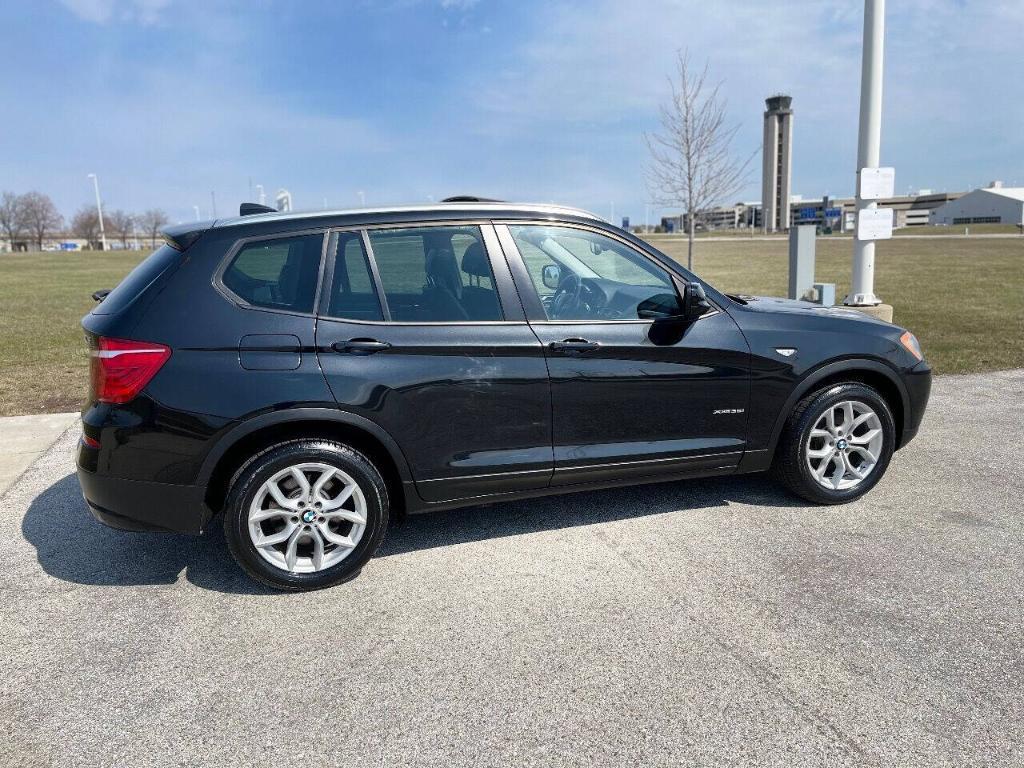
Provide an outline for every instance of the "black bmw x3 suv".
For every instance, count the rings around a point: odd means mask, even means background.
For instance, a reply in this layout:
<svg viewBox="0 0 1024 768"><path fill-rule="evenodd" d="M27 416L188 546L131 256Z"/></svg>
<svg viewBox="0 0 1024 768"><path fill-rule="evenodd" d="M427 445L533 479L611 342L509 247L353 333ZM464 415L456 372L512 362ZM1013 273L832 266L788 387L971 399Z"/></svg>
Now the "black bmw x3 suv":
<svg viewBox="0 0 1024 768"><path fill-rule="evenodd" d="M930 391L931 372L912 333L857 312L793 301L722 294L649 244L583 211L561 207L470 201L415 207L301 214L265 212L169 228L163 244L82 319L91 355L91 384L78 453L79 480L94 517L115 528L200 533L221 513L231 554L252 577L277 588L300 590L334 585L355 575L377 549L393 516L616 485L771 470L787 488L813 503L832 504L859 498L879 481L892 457L918 430Z"/></svg>

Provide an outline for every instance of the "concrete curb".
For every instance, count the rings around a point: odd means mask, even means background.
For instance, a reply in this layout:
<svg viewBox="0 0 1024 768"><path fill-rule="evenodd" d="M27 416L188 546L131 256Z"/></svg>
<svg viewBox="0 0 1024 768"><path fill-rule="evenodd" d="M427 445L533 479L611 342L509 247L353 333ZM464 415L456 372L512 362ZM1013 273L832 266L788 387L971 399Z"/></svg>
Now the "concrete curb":
<svg viewBox="0 0 1024 768"><path fill-rule="evenodd" d="M68 430L78 426L79 412L67 413L4 417L0 418L0 445L4 446L0 454L0 497L3 497L28 468L41 456Z"/></svg>

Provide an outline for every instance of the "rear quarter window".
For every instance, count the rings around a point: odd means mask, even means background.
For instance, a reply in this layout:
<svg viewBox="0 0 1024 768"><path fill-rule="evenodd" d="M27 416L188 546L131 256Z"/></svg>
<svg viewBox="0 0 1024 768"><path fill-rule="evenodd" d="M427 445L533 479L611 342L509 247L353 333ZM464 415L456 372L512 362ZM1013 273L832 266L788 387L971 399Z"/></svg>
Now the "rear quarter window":
<svg viewBox="0 0 1024 768"><path fill-rule="evenodd" d="M162 275L180 260L182 253L167 245L163 245L151 254L138 265L109 293L105 299L93 308L92 315L112 315L124 310L141 295Z"/></svg>
<svg viewBox="0 0 1024 768"><path fill-rule="evenodd" d="M221 279L224 286L243 301L252 306L311 314L317 287L324 235L318 233L249 242L242 247L224 272Z"/></svg>

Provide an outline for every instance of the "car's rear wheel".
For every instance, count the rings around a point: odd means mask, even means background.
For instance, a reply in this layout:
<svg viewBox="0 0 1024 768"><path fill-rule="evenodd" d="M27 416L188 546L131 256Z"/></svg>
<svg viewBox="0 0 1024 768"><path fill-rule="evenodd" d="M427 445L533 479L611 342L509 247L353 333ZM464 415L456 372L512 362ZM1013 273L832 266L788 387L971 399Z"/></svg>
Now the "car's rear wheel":
<svg viewBox="0 0 1024 768"><path fill-rule="evenodd" d="M254 456L238 471L232 481L224 523L228 545L237 562L253 578L272 587L293 591L316 589L335 585L355 576L374 553L385 535L388 519L388 496L382 476L368 459L348 446L324 440L299 440L275 445Z"/></svg>
<svg viewBox="0 0 1024 768"><path fill-rule="evenodd" d="M801 497L815 503L832 504L848 502L863 496L879 481L887 468L895 446L895 427L891 411L885 399L873 388L859 383L832 384L810 394L801 400L785 425L775 457L774 469L782 484Z"/></svg>

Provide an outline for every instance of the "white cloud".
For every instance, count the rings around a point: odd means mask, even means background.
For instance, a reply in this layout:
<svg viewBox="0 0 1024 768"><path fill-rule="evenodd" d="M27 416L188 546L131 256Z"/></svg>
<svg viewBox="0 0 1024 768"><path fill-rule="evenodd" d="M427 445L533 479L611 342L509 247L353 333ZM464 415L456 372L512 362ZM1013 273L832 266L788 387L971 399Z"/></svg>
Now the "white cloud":
<svg viewBox="0 0 1024 768"><path fill-rule="evenodd" d="M172 0L61 0L62 4L82 20L98 24L104 24L118 20L146 25L150 25L159 22L163 11L170 5Z"/></svg>

